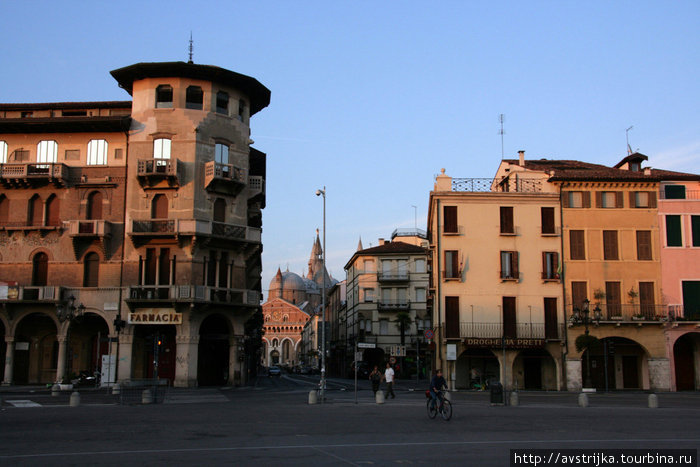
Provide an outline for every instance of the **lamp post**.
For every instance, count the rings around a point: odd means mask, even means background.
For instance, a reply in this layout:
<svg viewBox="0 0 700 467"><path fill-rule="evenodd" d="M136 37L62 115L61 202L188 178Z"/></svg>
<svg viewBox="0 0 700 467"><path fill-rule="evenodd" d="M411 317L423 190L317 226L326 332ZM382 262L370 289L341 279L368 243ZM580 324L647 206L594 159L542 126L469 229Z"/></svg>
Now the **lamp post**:
<svg viewBox="0 0 700 467"><path fill-rule="evenodd" d="M59 322L64 322L69 321L69 325L66 334L66 339L65 346L67 351L70 352L70 323L78 319L83 316L86 307L81 302L76 308L75 303L76 299L74 295L70 295L65 303L63 302L57 305L57 309L56 311ZM64 378L68 373L69 357L68 359L66 355L64 363Z"/></svg>
<svg viewBox="0 0 700 467"><path fill-rule="evenodd" d="M321 348L322 352L321 359L321 379L320 383L321 387L320 392L322 404L325 400L325 387L326 383L325 378L325 324L326 288L325 278L326 272L326 189L325 185L323 188L316 191L317 196L323 196L323 231L322 278L322 290L321 333L322 343Z"/></svg>
<svg viewBox="0 0 700 467"><path fill-rule="evenodd" d="M590 314L590 302L588 298L583 300L580 319L584 323L586 340L586 357L587 375L584 383L586 388L591 388L592 386L590 359L590 339L588 339L589 333L589 324L594 322L597 323L600 319L600 308L596 305L593 311L595 313L591 319Z"/></svg>

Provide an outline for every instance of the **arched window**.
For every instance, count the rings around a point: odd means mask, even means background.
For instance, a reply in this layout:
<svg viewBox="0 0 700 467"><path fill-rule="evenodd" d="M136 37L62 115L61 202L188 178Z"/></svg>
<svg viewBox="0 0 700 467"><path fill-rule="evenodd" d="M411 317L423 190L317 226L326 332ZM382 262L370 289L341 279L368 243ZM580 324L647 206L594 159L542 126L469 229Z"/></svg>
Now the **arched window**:
<svg viewBox="0 0 700 467"><path fill-rule="evenodd" d="M32 286L47 286L48 266L48 257L45 253L41 252L35 255L33 259L32 282Z"/></svg>
<svg viewBox="0 0 700 467"><path fill-rule="evenodd" d="M87 220L97 220L102 219L102 211L103 197L101 191L94 191L88 196L87 203L87 209L86 216Z"/></svg>
<svg viewBox="0 0 700 467"><path fill-rule="evenodd" d="M43 223L43 204L41 198L36 194L29 200L28 213L28 224L32 226L41 226Z"/></svg>
<svg viewBox="0 0 700 467"><path fill-rule="evenodd" d="M272 347L278 347L278 341L275 337L275 339L273 339L272 343Z"/></svg>
<svg viewBox="0 0 700 467"><path fill-rule="evenodd" d="M108 144L106 140L102 139L98 140L89 140L87 148L87 165L106 165L107 163Z"/></svg>
<svg viewBox="0 0 700 467"><path fill-rule="evenodd" d="M168 201L167 197L163 194L157 194L153 199L151 208L151 219L168 219Z"/></svg>
<svg viewBox="0 0 700 467"><path fill-rule="evenodd" d="M0 195L0 225L6 225L9 221L9 199L4 195Z"/></svg>
<svg viewBox="0 0 700 467"><path fill-rule="evenodd" d="M0 141L0 163L7 163L8 150L8 146L6 142L4 141Z"/></svg>
<svg viewBox="0 0 700 467"><path fill-rule="evenodd" d="M221 198L217 198L214 203L213 216L213 222L219 222L224 223L226 220L226 201Z"/></svg>
<svg viewBox="0 0 700 467"><path fill-rule="evenodd" d="M203 92L200 86L189 86L186 91L186 108L189 109L202 110L203 106Z"/></svg>
<svg viewBox="0 0 700 467"><path fill-rule="evenodd" d="M96 253L92 252L86 255L84 259L84 268L83 287L98 287L99 283L99 257Z"/></svg>
<svg viewBox="0 0 700 467"><path fill-rule="evenodd" d="M37 163L57 163L58 146L56 141L50 140L46 140L44 141L40 141L37 146Z"/></svg>
<svg viewBox="0 0 700 467"><path fill-rule="evenodd" d="M216 105L216 112L221 114L228 115L229 113L228 109L229 103L229 97L228 93L221 91L217 92Z"/></svg>
<svg viewBox="0 0 700 467"><path fill-rule="evenodd" d="M282 355L283 361L288 361L290 360L291 350L290 342L286 340L285 340L283 344Z"/></svg>
<svg viewBox="0 0 700 467"><path fill-rule="evenodd" d="M156 89L156 108L173 108L173 88L169 85L159 85Z"/></svg>
<svg viewBox="0 0 700 467"><path fill-rule="evenodd" d="M60 218L60 199L55 195L51 195L48 199L46 205L46 221L44 225L49 226L60 226L61 223Z"/></svg>

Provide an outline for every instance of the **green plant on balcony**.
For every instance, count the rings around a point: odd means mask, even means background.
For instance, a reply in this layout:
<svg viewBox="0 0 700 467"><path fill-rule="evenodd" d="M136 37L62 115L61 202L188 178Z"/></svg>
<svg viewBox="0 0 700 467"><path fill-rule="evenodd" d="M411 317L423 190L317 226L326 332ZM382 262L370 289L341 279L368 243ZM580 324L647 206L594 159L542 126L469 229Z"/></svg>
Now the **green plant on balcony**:
<svg viewBox="0 0 700 467"><path fill-rule="evenodd" d="M593 294L593 295L597 305L599 305L604 298L606 297L606 293L600 288L596 288Z"/></svg>

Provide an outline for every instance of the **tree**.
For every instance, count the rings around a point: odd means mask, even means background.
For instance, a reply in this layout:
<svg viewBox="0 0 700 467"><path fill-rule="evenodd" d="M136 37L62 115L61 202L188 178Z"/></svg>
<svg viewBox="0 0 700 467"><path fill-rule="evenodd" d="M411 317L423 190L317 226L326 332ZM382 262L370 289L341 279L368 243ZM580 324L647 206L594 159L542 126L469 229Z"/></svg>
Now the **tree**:
<svg viewBox="0 0 700 467"><path fill-rule="evenodd" d="M400 331L401 341L401 345L405 345L405 336L406 328L411 325L413 321L409 313L405 311L402 311L397 313L395 321Z"/></svg>

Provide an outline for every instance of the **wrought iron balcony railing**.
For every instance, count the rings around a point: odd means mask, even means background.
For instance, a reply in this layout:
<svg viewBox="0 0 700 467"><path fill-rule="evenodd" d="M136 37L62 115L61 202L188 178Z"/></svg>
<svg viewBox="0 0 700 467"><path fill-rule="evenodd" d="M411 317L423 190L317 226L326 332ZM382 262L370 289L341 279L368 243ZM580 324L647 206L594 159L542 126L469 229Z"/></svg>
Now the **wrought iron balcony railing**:
<svg viewBox="0 0 700 467"><path fill-rule="evenodd" d="M524 322L508 324L498 323L474 322L460 322L458 330L445 327L445 336L448 338L458 338L462 339L471 338L488 338L492 339L505 337L509 338L528 339L543 339L560 340L564 339L565 331L565 326L560 323Z"/></svg>
<svg viewBox="0 0 700 467"><path fill-rule="evenodd" d="M601 321L664 321L678 317L672 313L669 315L669 306L661 304L591 304L589 310L589 319ZM581 323L581 313L577 313L575 308L571 305L567 305L567 319L573 324ZM595 311L597 306L600 312Z"/></svg>
<svg viewBox="0 0 700 467"><path fill-rule="evenodd" d="M408 272L378 272L378 280L381 282L400 282L409 280L409 276Z"/></svg>
<svg viewBox="0 0 700 467"><path fill-rule="evenodd" d="M378 307L380 311L402 311L410 309L410 300L378 300Z"/></svg>

